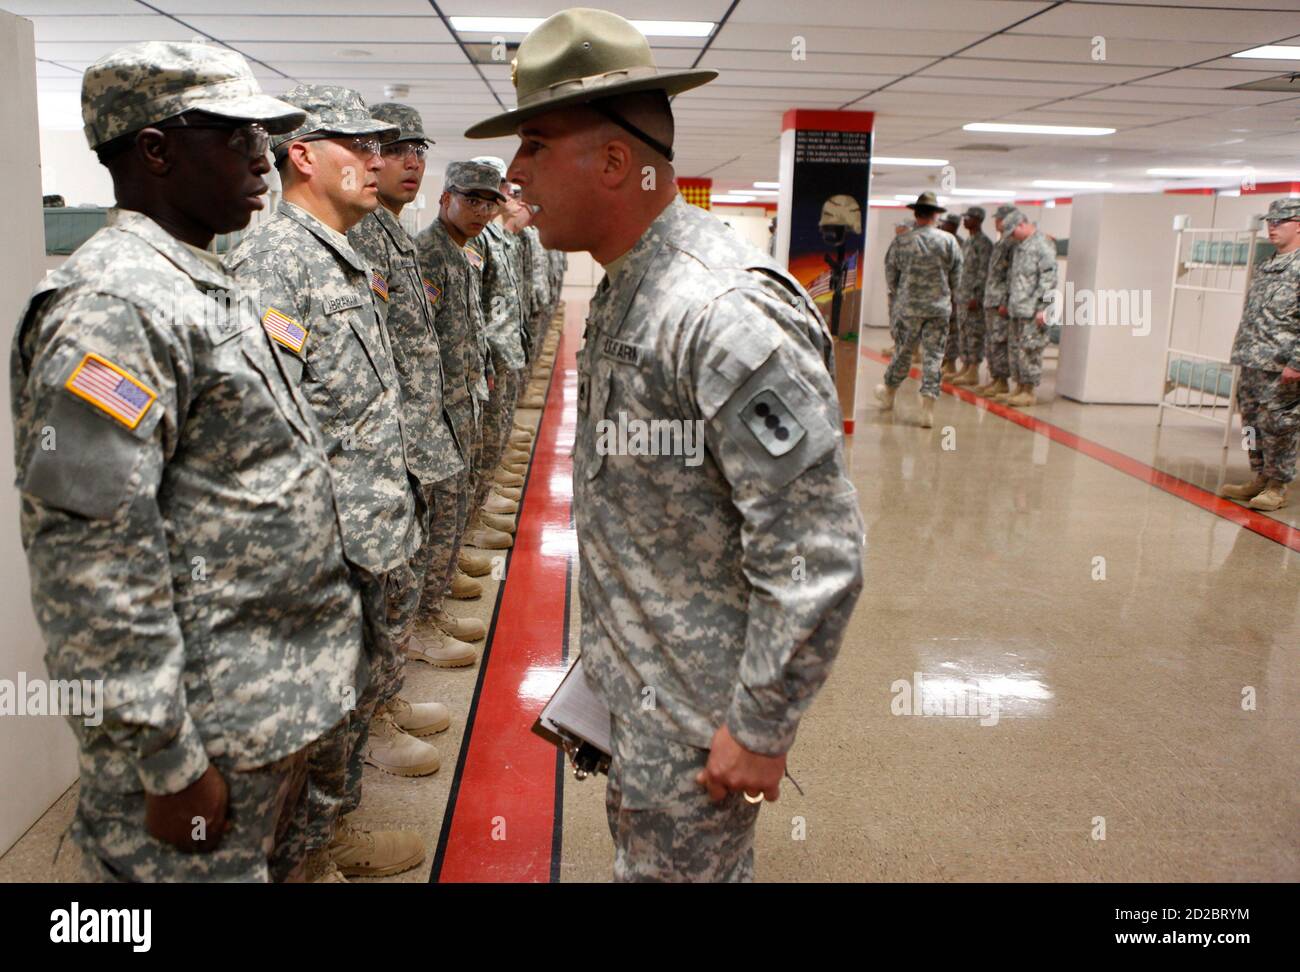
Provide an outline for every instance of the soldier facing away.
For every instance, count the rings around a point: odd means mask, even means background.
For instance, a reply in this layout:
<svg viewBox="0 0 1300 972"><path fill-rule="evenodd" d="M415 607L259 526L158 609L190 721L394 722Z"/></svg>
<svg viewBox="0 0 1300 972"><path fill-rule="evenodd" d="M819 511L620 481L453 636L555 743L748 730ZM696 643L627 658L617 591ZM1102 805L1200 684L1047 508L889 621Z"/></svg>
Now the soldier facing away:
<svg viewBox="0 0 1300 972"><path fill-rule="evenodd" d="M508 176L522 187L544 245L563 251L589 251L607 270L593 298L579 362L578 416L574 454L574 505L581 559L582 654L589 680L611 709L612 757L606 802L618 880L734 881L752 878L754 826L763 799L775 800L800 719L827 676L861 586L862 521L844 463L839 405L828 368L830 335L805 291L769 258L677 195L671 166L673 127L668 97L713 79L715 71L659 72L644 37L627 21L603 10L575 9L555 14L523 39L517 58L518 109L472 126L466 137L520 136ZM624 455L599 447L600 428L620 418L669 422L702 437L701 462L682 455Z"/></svg>
<svg viewBox="0 0 1300 972"><path fill-rule="evenodd" d="M1005 398L1008 405L1027 407L1036 404L1036 390L1041 381L1043 351L1048 341L1046 313L1050 306L1058 275L1055 246L1022 212L1016 211L1005 218L1003 228L1015 242L1008 279L1006 303L1009 323L1009 349L1011 376L1017 386L1016 391Z"/></svg>

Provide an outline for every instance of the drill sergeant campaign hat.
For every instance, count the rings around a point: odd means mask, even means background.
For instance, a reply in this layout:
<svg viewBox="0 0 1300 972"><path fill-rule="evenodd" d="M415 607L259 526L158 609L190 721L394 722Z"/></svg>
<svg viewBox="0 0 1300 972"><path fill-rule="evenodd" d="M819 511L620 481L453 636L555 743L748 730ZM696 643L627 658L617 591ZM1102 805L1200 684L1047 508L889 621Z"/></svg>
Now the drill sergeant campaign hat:
<svg viewBox="0 0 1300 972"><path fill-rule="evenodd" d="M264 94L242 55L229 49L188 42L143 42L120 48L95 61L83 74L81 97L84 132L92 150L111 140L196 109L234 121L257 122L272 134L288 131L303 123L304 113L300 108Z"/></svg>
<svg viewBox="0 0 1300 972"><path fill-rule="evenodd" d="M1267 214L1263 217L1267 221L1283 221L1300 219L1300 199L1294 198L1281 198L1273 201L1270 205Z"/></svg>
<svg viewBox="0 0 1300 972"><path fill-rule="evenodd" d="M399 133L398 125L372 118L359 93L349 88L329 85L299 84L285 94L284 100L304 110L307 116L301 126L272 138L271 147L278 159L289 143L309 135L348 136L376 135L383 144L396 140Z"/></svg>
<svg viewBox="0 0 1300 972"><path fill-rule="evenodd" d="M712 70L660 71L656 66L647 39L628 20L607 11L587 8L569 8L551 16L527 35L520 44L512 66L511 79L517 94L517 107L471 126L464 137L475 139L511 135L527 119L560 108L586 104L672 160L672 149L620 117L603 99L637 92L659 90L669 97L714 80L719 73Z"/></svg>
<svg viewBox="0 0 1300 972"><path fill-rule="evenodd" d="M504 201L506 197L500 190L500 185L504 177L495 166L481 161L451 162L447 167L444 179L444 190L456 189L466 192L480 192L490 194L500 201Z"/></svg>
<svg viewBox="0 0 1300 972"><path fill-rule="evenodd" d="M1003 218L1003 222L1002 231L1004 235L1008 235L1018 226L1029 221L1023 212L1017 209L1014 209Z"/></svg>
<svg viewBox="0 0 1300 972"><path fill-rule="evenodd" d="M436 144L433 139L427 136L423 129L422 117L416 109L406 105L390 102L385 102L370 106L369 113L372 119L394 125L398 128L398 134L394 142L419 141L429 144Z"/></svg>
<svg viewBox="0 0 1300 972"><path fill-rule="evenodd" d="M979 206L970 206L967 210L962 218L973 218L978 220L982 220L986 217L986 213L985 209Z"/></svg>
<svg viewBox="0 0 1300 972"><path fill-rule="evenodd" d="M931 212L940 213L946 212L946 208L939 205L935 193L931 191L925 191L919 195L914 203L908 204L906 208L912 209L913 211L922 210L927 210Z"/></svg>

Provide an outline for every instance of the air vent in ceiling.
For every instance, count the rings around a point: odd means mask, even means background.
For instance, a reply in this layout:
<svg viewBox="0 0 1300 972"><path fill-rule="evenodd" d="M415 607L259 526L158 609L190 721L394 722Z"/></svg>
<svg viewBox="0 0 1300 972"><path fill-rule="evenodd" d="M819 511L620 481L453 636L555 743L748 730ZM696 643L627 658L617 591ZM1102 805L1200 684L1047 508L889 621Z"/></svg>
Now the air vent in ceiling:
<svg viewBox="0 0 1300 972"><path fill-rule="evenodd" d="M957 146L953 151L968 152L981 152L1004 153L1010 152L1018 148L1018 146L994 143L972 143L967 145Z"/></svg>
<svg viewBox="0 0 1300 972"><path fill-rule="evenodd" d="M473 63L487 65L491 64L500 65L509 65L515 55L520 42L514 41L508 41L500 45L489 42L465 42L465 49Z"/></svg>
<svg viewBox="0 0 1300 972"><path fill-rule="evenodd" d="M1232 86L1227 90L1243 90L1296 93L1300 93L1300 73L1290 73L1272 78Z"/></svg>

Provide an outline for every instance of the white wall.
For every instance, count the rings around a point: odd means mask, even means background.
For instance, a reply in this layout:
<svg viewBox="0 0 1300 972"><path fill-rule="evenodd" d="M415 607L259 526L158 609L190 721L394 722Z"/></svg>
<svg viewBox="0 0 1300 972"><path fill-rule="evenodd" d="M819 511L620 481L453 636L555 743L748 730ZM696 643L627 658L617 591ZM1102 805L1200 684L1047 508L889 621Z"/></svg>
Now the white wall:
<svg viewBox="0 0 1300 972"><path fill-rule="evenodd" d="M28 136L37 130L33 29L31 23L0 10L0 129L10 134L0 155L0 200L5 216L5 231L0 236L0 334L7 357L17 318L31 289L44 272L44 233L41 212L41 175L38 142ZM74 735L61 717L0 715L0 852L7 849L77 778ZM44 679L43 647L30 604L28 573L19 535L19 498L14 486L13 431L9 402L9 367L0 368L0 423L3 427L0 448L0 621L5 635L0 641L0 679L16 680L19 672Z"/></svg>
<svg viewBox="0 0 1300 972"><path fill-rule="evenodd" d="M62 130L41 128L40 133L41 195L55 194L62 195L68 206L112 206L114 199L111 178L106 168L100 164L80 130Z"/></svg>

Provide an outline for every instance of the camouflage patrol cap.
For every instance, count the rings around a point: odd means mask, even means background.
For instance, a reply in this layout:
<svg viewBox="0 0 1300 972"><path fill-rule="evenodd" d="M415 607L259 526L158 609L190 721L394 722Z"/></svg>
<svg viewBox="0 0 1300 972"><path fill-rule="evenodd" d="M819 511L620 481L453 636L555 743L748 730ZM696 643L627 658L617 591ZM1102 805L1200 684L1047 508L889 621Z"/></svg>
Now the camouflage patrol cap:
<svg viewBox="0 0 1300 972"><path fill-rule="evenodd" d="M490 165L499 172L501 181L506 181L507 164L504 160L498 157L486 156L480 156L469 160L474 163L480 163Z"/></svg>
<svg viewBox="0 0 1300 972"><path fill-rule="evenodd" d="M1022 211L1013 208L1003 219L1002 233L1009 234L1019 225L1029 222L1027 217Z"/></svg>
<svg viewBox="0 0 1300 972"><path fill-rule="evenodd" d="M955 227L959 226L961 221L961 217L959 214L950 211L942 219L942 224L949 225Z"/></svg>
<svg viewBox="0 0 1300 972"><path fill-rule="evenodd" d="M1000 204L995 213L995 218L1004 219L1010 213L1017 211L1016 207L1011 204Z"/></svg>
<svg viewBox="0 0 1300 972"><path fill-rule="evenodd" d="M1300 199L1294 198L1281 198L1273 201L1270 205L1267 213L1263 219L1267 220L1282 221L1300 219Z"/></svg>
<svg viewBox="0 0 1300 972"><path fill-rule="evenodd" d="M986 216L986 212L984 208L979 206L971 206L966 211L963 218L973 218L979 220L983 220Z"/></svg>
<svg viewBox="0 0 1300 972"><path fill-rule="evenodd" d="M444 189L458 189L465 192L478 191L491 194L503 202L506 198L500 190L501 176L495 167L487 163L475 161L451 162L447 167L444 182Z"/></svg>
<svg viewBox="0 0 1300 972"><path fill-rule="evenodd" d="M84 73L81 94L84 133L92 150L114 139L194 109L238 121L257 121L272 134L287 131L303 122L303 110L263 93L243 56L232 50L198 43L176 42L143 42L120 48L95 61Z"/></svg>
<svg viewBox="0 0 1300 972"><path fill-rule="evenodd" d="M373 119L398 126L399 133L395 141L422 141L428 144L435 144L434 140L425 134L422 119L418 111L407 105L389 102L372 105L370 109L370 115Z"/></svg>
<svg viewBox="0 0 1300 972"><path fill-rule="evenodd" d="M398 125L372 118L359 93L346 87L327 85L299 84L284 95L284 100L306 111L306 117L301 126L271 139L271 149L275 151L295 140L315 133L344 136L377 135L383 144L398 139Z"/></svg>

